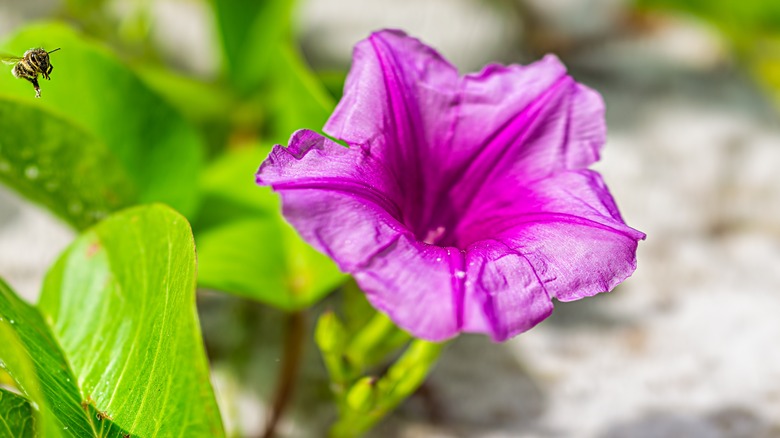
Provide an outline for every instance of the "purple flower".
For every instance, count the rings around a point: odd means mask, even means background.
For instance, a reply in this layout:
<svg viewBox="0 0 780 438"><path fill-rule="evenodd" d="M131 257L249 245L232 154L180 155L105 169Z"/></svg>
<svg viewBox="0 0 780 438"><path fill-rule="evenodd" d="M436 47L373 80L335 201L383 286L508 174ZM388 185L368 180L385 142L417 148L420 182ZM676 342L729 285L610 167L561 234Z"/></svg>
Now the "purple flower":
<svg viewBox="0 0 780 438"><path fill-rule="evenodd" d="M380 31L357 45L344 96L326 125L325 132L351 145L348 149L312 131L296 131L288 147L276 146L257 172L257 184L270 185L282 195L284 216L311 245L333 258L342 270L352 274L374 306L416 337L439 341L463 332L487 333L498 342L527 330L551 314L553 297L566 302L612 289L635 271L637 242L645 235L625 225L600 175L586 167L597 160L605 138L604 105L598 93L574 81L554 55L527 66L488 65L482 72L463 76L434 50L399 31Z"/></svg>

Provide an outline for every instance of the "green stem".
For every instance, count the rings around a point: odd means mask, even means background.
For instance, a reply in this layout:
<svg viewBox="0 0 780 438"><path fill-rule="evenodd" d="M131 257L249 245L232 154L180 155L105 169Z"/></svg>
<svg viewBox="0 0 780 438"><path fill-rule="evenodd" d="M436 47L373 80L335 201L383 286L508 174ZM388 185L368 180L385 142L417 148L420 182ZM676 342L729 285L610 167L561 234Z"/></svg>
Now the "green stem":
<svg viewBox="0 0 780 438"><path fill-rule="evenodd" d="M345 354L356 366L361 367L365 366L365 358L370 357L372 352L390 335L397 329L393 322L387 316L378 311L372 318L356 335L351 341L346 349Z"/></svg>

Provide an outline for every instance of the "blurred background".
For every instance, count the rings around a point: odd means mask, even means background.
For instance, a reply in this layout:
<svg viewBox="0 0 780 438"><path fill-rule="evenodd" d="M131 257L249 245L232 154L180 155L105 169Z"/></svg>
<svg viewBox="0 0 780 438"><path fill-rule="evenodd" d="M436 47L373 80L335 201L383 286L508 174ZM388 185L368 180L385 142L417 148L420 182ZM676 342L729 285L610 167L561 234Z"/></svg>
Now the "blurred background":
<svg viewBox="0 0 780 438"><path fill-rule="evenodd" d="M780 3L761 0L723 1L699 0L300 0L293 6L291 35L312 75L330 99L338 99L353 45L375 28L401 28L439 50L465 74L490 62L527 63L550 51L562 58L575 78L604 94L610 138L597 169L604 175L628 224L649 235L639 248L637 273L612 293L572 303L557 303L553 316L529 332L501 345L479 336L462 336L451 346L425 386L370 436L444 437L780 437L780 161ZM234 76L226 93L224 60L232 42L252 41L252 33L226 35L211 3L205 0L26 0L0 0L0 41L36 20L64 20L106 46L193 124L205 140L207 163L253 142L284 142L292 129L278 115L305 102L285 100L262 103L263 116L240 97L253 86ZM223 416L233 436L255 436L263 430L267 402L279 365L282 312L246 299L203 289L198 302ZM34 301L46 270L76 233L45 210L0 186L0 275L25 297ZM320 436L331 416L326 376L315 348L309 344L293 408L280 427L281 436ZM55 67L51 82L42 83L43 98L56 87L68 87ZM247 164L246 185L251 187L253 169L263 160L261 154ZM69 55L65 48L51 58L55 66ZM248 48L240 56L255 57Z"/></svg>

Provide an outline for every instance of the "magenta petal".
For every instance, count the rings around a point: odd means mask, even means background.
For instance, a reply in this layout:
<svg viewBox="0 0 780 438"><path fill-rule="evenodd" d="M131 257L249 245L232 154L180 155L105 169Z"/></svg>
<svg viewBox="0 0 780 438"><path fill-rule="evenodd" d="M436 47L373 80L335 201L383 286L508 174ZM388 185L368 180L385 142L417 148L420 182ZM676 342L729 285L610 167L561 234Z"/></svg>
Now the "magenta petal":
<svg viewBox="0 0 780 438"><path fill-rule="evenodd" d="M344 147L314 132L307 130L300 130L293 134L287 147L276 145L258 171L255 179L258 184L271 185L277 190L312 188L329 189L346 192L352 192L357 196L362 196L382 205L389 210L393 210L392 202L386 194L394 192L386 183L390 180L384 176L381 165L358 149Z"/></svg>
<svg viewBox="0 0 780 438"><path fill-rule="evenodd" d="M374 167L374 162L359 150L346 148L311 131L301 130L292 135L289 147L275 146L258 171L256 178L258 183L271 185L282 196L284 217L298 230L302 237L316 248L332 257L343 271L351 272L398 237L398 233L409 233L397 221L393 214L400 214L393 201L389 199L383 190L385 178Z"/></svg>
<svg viewBox="0 0 780 438"><path fill-rule="evenodd" d="M485 82L478 82L480 92L492 99L480 106L463 102L456 139L476 149L451 187L453 210L462 214L472 209L474 201L494 196L494 190L508 181L526 184L562 171L580 169L597 160L605 135L605 128L603 120L604 106L598 94L573 81L556 58L549 55L542 61L527 67L487 68L478 78ZM478 114L484 112L490 115L485 120L478 118Z"/></svg>
<svg viewBox="0 0 780 438"><path fill-rule="evenodd" d="M522 253L514 250L499 241L482 241L469 248L466 258L467 269L466 274L464 306L464 331L489 334L495 341L502 341L531 328L550 315L553 309L552 301L544 285L537 275L534 268Z"/></svg>
<svg viewBox="0 0 780 438"><path fill-rule="evenodd" d="M530 223L515 230L512 237L503 238L503 242L510 248L523 254L527 259L551 296L563 301L570 301L604 292L610 291L618 284L630 276L636 268L635 254L638 242L636 239L607 228L596 226L590 226L575 222L560 221L547 223Z"/></svg>
<svg viewBox="0 0 780 438"><path fill-rule="evenodd" d="M459 78L456 69L431 48L399 31L386 30L372 34L369 38L357 44L354 50L352 67L345 84L344 95L324 128L327 133L348 143L370 149L371 154L380 154L390 165L405 168L421 158L426 158L427 149L436 144L442 133L449 129L451 122L448 117Z"/></svg>
<svg viewBox="0 0 780 438"><path fill-rule="evenodd" d="M456 69L431 48L399 31L381 31L373 34L355 47L353 65L346 82L344 96L324 128L327 133L363 150L368 155L382 163L386 173L396 185L399 194L398 203L404 213L404 222L411 227L421 222L435 203L446 160L450 154L449 147L442 148L444 138L452 129L455 92L459 79Z"/></svg>
<svg viewBox="0 0 780 438"><path fill-rule="evenodd" d="M433 341L441 341L455 336L461 329L461 310L459 306L462 301L463 274L462 270L463 258L460 251L454 248L442 248L418 242L406 236L400 236L394 244L387 247L384 253L378 254L353 275L374 307L386 313L399 326L419 337Z"/></svg>
<svg viewBox="0 0 780 438"><path fill-rule="evenodd" d="M472 242L485 239L501 241L508 248L522 254L533 267L550 296L567 301L608 291L633 273L636 267L635 253L638 241L645 238L644 234L625 225L609 192L598 174L588 170L561 173L526 186L522 190L506 188L504 192L485 202L481 207L470 212L470 219L464 220L459 234ZM511 203L505 202L508 197L515 197Z"/></svg>
<svg viewBox="0 0 780 438"><path fill-rule="evenodd" d="M282 197L284 217L295 227L302 237L314 247L332 258L343 271L353 273L360 269L373 258L384 253L406 230L382 208L350 193L318 189L283 189L278 189Z"/></svg>
<svg viewBox="0 0 780 438"><path fill-rule="evenodd" d="M363 160L360 150L347 149L309 131L300 131L292 137L289 148L276 147L258 171L257 180L263 184L270 184L282 195L284 215L306 241L335 260L342 270L352 273L375 307L385 312L400 326L422 338L438 341L452 337L460 331L460 297L463 280L453 272L462 269L463 259L460 251L453 248L443 248L418 242L388 211L393 209L382 192L371 186L371 182L382 184L375 175L360 173L354 163Z"/></svg>
<svg viewBox="0 0 780 438"><path fill-rule="evenodd" d="M454 135L457 150L473 151L468 161L480 161L471 165L469 172L478 172L480 166L489 166L487 173L503 174L505 170L517 169L525 172L527 179L533 179L561 170L582 168L598 160L606 135L603 102L599 94L573 80L556 56L549 55L537 62L526 66L507 66L491 65L479 73L465 76L457 120L457 128Z"/></svg>
<svg viewBox="0 0 780 438"><path fill-rule="evenodd" d="M460 246L467 246L478 240L500 237L520 226L531 223L570 222L588 226L608 228L633 240L640 240L644 238L644 234L629 227L623 222L616 205L601 177L598 173L586 169L575 171L563 172L531 183L521 180L504 179L485 186L491 195L478 198L473 202L469 211L461 217L457 232Z"/></svg>
<svg viewBox="0 0 780 438"><path fill-rule="evenodd" d="M457 234L465 241L459 245L469 245L467 256L468 278L476 278L474 287L466 289L466 331L490 332L495 340L501 340L527 330L547 316L552 309L552 297L568 301L610 290L633 273L636 267L635 254L638 240L645 238L644 234L625 225L600 176L593 171L581 170L561 173L528 185L495 188L493 197L485 199L464 218Z"/></svg>

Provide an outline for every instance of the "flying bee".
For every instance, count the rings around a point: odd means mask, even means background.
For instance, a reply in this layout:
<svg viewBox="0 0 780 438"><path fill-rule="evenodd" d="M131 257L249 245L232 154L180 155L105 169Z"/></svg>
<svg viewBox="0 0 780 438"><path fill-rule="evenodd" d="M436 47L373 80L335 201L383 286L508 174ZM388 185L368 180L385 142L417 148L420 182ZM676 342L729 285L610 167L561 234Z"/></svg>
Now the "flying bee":
<svg viewBox="0 0 780 438"><path fill-rule="evenodd" d="M35 48L26 51L22 57L3 57L2 61L7 64L13 64L12 74L18 78L23 78L31 82L36 92L36 97L39 98L41 93L38 81L38 74L42 75L45 79L50 80L50 75L53 69L52 65L49 58L50 54L61 49L59 48L47 52L47 51L41 48Z"/></svg>

